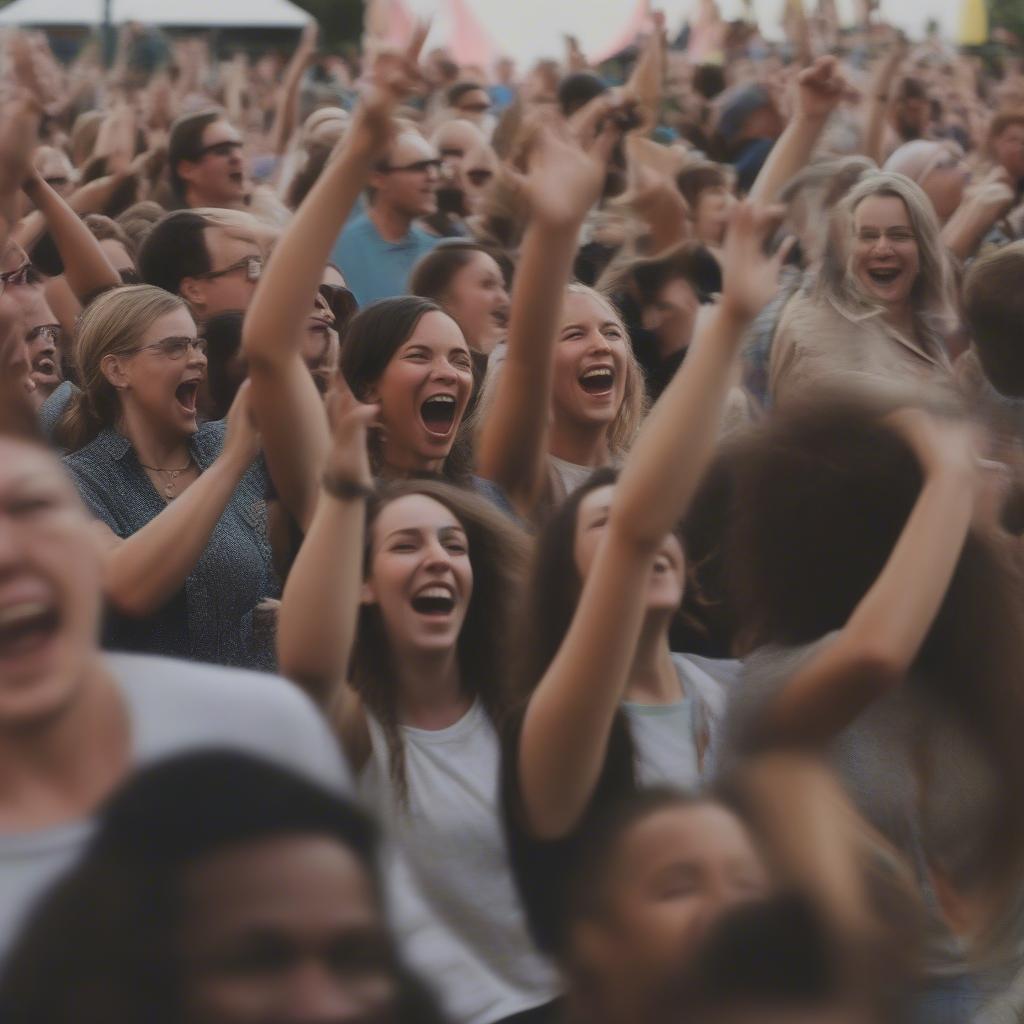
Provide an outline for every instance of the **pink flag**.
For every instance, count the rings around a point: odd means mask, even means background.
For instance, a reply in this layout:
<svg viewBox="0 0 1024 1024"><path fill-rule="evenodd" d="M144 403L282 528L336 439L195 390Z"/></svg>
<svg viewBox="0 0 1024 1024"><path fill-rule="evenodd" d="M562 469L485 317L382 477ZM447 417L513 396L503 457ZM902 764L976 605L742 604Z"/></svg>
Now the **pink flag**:
<svg viewBox="0 0 1024 1024"><path fill-rule="evenodd" d="M587 55L592 64L599 64L632 45L637 41L638 36L649 33L653 28L653 23L650 0L638 0L628 21L611 41Z"/></svg>
<svg viewBox="0 0 1024 1024"><path fill-rule="evenodd" d="M448 0L447 12L450 23L450 36L448 48L454 60L461 65L473 65L483 68L489 68L498 55L494 42L471 10L466 0Z"/></svg>

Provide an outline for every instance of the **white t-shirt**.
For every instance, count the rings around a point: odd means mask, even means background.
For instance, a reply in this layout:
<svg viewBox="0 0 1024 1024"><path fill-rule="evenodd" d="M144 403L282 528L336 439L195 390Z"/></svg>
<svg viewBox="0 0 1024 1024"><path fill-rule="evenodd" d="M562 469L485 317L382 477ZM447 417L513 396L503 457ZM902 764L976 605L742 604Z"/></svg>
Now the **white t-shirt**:
<svg viewBox="0 0 1024 1024"><path fill-rule="evenodd" d="M672 658L680 680L681 700L665 705L645 705L627 701L623 702L636 752L639 782L644 786L669 785L686 789L695 788L710 775L715 758L718 724L723 716L728 688L738 674L741 664L737 661L701 658L693 655L673 654Z"/></svg>
<svg viewBox="0 0 1024 1024"><path fill-rule="evenodd" d="M478 701L458 722L442 730L402 727L408 795L407 804L401 804L391 778L386 741L380 725L368 715L373 753L359 779L359 790L377 811L389 840L386 861L392 920L408 963L435 988L450 1019L457 1024L487 1024L543 1004L558 996L557 974L532 945L510 871L505 839L498 809L499 743L494 726Z"/></svg>
<svg viewBox="0 0 1024 1024"><path fill-rule="evenodd" d="M133 765L139 769L161 759L198 749L223 748L262 756L337 792L351 792L351 776L334 737L314 705L293 685L272 675L143 655L107 654L104 660L122 693L130 721ZM72 865L94 830L90 818L30 832L0 834L0 963L5 956L23 919L38 896Z"/></svg>

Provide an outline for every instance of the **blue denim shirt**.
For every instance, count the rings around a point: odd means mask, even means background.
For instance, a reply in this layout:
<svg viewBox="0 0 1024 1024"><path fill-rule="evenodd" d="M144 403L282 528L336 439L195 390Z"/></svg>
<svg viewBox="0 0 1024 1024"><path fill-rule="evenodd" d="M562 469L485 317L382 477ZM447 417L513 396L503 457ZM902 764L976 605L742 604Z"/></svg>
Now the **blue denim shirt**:
<svg viewBox="0 0 1024 1024"><path fill-rule="evenodd" d="M104 626L104 646L111 649L164 655L211 663L269 670L274 666L274 650L265 630L254 639L252 609L264 598L280 596L280 585L273 568L266 523L267 476L262 457L252 464L234 491L195 567L186 579L184 587L153 615L137 620L108 609ZM166 504L140 465L128 438L107 428L86 446L64 459L90 512L122 539L131 536L165 510ZM202 472L209 468L222 451L226 428L222 421L203 424L190 442L191 455Z"/></svg>

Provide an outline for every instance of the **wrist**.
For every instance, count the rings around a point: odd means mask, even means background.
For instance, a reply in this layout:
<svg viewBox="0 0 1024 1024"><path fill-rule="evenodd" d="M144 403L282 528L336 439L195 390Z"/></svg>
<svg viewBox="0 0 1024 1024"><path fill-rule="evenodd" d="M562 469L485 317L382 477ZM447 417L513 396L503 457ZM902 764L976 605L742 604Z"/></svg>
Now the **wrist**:
<svg viewBox="0 0 1024 1024"><path fill-rule="evenodd" d="M729 294L723 294L718 306L718 317L723 326L740 334L746 330L752 322L755 316L745 307L730 299Z"/></svg>
<svg viewBox="0 0 1024 1024"><path fill-rule="evenodd" d="M366 501L375 494L375 489L372 485L346 473L339 473L329 470L324 473L321 483L324 493L330 497L343 502L356 501Z"/></svg>

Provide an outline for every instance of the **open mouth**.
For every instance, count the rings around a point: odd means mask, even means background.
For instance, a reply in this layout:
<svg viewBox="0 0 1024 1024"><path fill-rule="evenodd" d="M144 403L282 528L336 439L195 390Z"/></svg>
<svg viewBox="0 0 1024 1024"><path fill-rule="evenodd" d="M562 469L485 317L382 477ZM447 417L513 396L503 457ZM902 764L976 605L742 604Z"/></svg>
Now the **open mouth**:
<svg viewBox="0 0 1024 1024"><path fill-rule="evenodd" d="M448 615L455 609L455 599L453 591L447 585L436 584L425 587L413 596L411 603L414 610L419 614L434 617L443 617Z"/></svg>
<svg viewBox="0 0 1024 1024"><path fill-rule="evenodd" d="M46 356L38 358L33 362L33 371L46 376L51 376L55 375L57 368L54 360Z"/></svg>
<svg viewBox="0 0 1024 1024"><path fill-rule="evenodd" d="M898 267L876 267L874 268L869 268L867 272L869 277L873 282L882 286L888 285L892 283L900 276L902 269Z"/></svg>
<svg viewBox="0 0 1024 1024"><path fill-rule="evenodd" d="M440 437L447 437L451 432L454 425L456 413L456 401L454 395L444 394L430 396L421 406L420 414L425 427L430 433Z"/></svg>
<svg viewBox="0 0 1024 1024"><path fill-rule="evenodd" d="M614 372L610 367L596 367L587 371L579 377L579 382L584 391L591 395L602 396L610 394L613 390L615 377Z"/></svg>
<svg viewBox="0 0 1024 1024"><path fill-rule="evenodd" d="M491 312L491 317L496 326L502 328L506 328L508 324L508 312L507 308L502 307Z"/></svg>
<svg viewBox="0 0 1024 1024"><path fill-rule="evenodd" d="M39 601L22 601L0 609L0 660L34 653L52 640L60 625L60 616L53 606Z"/></svg>
<svg viewBox="0 0 1024 1024"><path fill-rule="evenodd" d="M175 397L178 402L190 415L196 412L199 384L199 380L192 380L183 383L178 386L175 391Z"/></svg>
<svg viewBox="0 0 1024 1024"><path fill-rule="evenodd" d="M244 182L244 174L240 171L233 171L228 174L230 180L236 185L241 186Z"/></svg>

